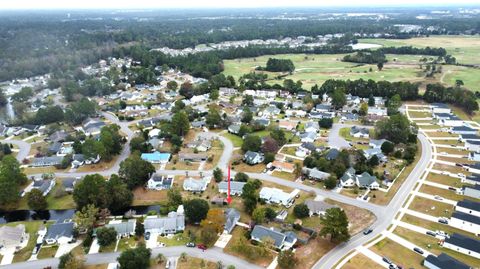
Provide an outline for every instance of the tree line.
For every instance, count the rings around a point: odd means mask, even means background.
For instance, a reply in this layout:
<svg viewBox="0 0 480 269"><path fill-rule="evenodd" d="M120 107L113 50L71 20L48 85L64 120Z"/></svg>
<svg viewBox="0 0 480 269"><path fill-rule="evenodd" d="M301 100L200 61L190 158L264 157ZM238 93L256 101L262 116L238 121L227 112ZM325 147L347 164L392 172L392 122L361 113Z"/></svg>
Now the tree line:
<svg viewBox="0 0 480 269"><path fill-rule="evenodd" d="M446 87L438 83L434 84L428 84L426 87L426 91L423 96L424 100L430 103L435 102L439 102L452 104L457 106L461 108L469 114L473 114L473 112L478 110L479 106L477 102L475 93L468 90L459 86L451 87Z"/></svg>

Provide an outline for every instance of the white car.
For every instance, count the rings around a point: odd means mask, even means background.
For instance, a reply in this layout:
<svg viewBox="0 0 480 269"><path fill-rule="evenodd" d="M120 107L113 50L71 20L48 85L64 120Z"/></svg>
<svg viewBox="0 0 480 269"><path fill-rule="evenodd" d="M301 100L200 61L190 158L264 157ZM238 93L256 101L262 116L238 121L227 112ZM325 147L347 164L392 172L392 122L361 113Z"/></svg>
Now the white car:
<svg viewBox="0 0 480 269"><path fill-rule="evenodd" d="M437 195L436 195L435 194L434 199L442 201L440 200L444 200L443 199L441 196Z"/></svg>

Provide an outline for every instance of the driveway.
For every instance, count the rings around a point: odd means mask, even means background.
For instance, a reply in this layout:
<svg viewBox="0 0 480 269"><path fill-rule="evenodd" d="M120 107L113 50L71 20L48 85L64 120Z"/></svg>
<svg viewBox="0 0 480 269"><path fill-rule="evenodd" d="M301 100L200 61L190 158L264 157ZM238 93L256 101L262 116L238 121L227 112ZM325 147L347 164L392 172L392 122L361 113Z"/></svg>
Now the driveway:
<svg viewBox="0 0 480 269"><path fill-rule="evenodd" d="M90 247L88 255L89 254L95 254L99 252L99 250L100 246L99 246L97 238L95 238L92 243Z"/></svg>
<svg viewBox="0 0 480 269"><path fill-rule="evenodd" d="M12 263L14 257L15 249L16 248L10 248L6 249L2 249L2 251L0 251L0 255L4 256L3 257L2 259L1 257L1 261L0 265L7 265Z"/></svg>
<svg viewBox="0 0 480 269"><path fill-rule="evenodd" d="M67 253L68 253L73 249L82 243L82 241L78 241L74 243L62 244L60 245L55 255L56 259L57 258Z"/></svg>
<svg viewBox="0 0 480 269"><path fill-rule="evenodd" d="M339 149L344 148L351 148L351 146L349 142L343 138L340 134L340 129L345 128L350 128L354 126L360 126L361 124L356 125L350 124L335 123L330 130L328 138L328 144L330 147ZM361 126L366 128L371 129L374 127L372 126Z"/></svg>

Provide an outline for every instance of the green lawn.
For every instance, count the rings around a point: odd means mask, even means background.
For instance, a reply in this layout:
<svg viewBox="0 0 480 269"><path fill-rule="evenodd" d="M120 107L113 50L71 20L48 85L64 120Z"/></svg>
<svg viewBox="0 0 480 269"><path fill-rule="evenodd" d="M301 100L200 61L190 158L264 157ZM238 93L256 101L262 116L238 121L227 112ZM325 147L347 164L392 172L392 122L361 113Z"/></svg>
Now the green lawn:
<svg viewBox="0 0 480 269"><path fill-rule="evenodd" d="M174 236L170 238L166 236L160 236L158 237L158 241L159 243L163 243L167 246L169 247L172 246L183 246L187 243L190 242L190 238L188 237L187 232L183 232L185 233L181 233L173 235Z"/></svg>
<svg viewBox="0 0 480 269"><path fill-rule="evenodd" d="M73 196L70 194L63 193L66 195L59 197L55 197L55 194L60 191L59 190L63 189L62 180L60 179L56 179L56 184L54 188L49 194L47 197L48 208L51 209L72 209L76 208L76 204L73 200Z"/></svg>
<svg viewBox="0 0 480 269"><path fill-rule="evenodd" d="M388 257L391 260L397 265L401 265L405 268L422 268L422 262L424 258L420 255L405 247L397 243L392 240L386 238L379 242L370 249L382 256Z"/></svg>
<svg viewBox="0 0 480 269"><path fill-rule="evenodd" d="M136 241L134 236L131 237L128 237L120 239L119 242L118 246L117 251L122 251L137 247L138 241Z"/></svg>
<svg viewBox="0 0 480 269"><path fill-rule="evenodd" d="M100 253L109 252L114 252L116 244L116 241L111 244L106 246L100 246L99 251Z"/></svg>
<svg viewBox="0 0 480 269"><path fill-rule="evenodd" d="M58 249L58 245L54 245L52 246L45 246L41 248L37 256L39 258L37 259L42 259L53 258L55 255Z"/></svg>
<svg viewBox="0 0 480 269"><path fill-rule="evenodd" d="M233 143L234 147L241 147L243 143L243 139L240 137L236 135L228 133L225 133L221 135L225 137L228 139Z"/></svg>
<svg viewBox="0 0 480 269"><path fill-rule="evenodd" d="M25 222L14 222L6 224L6 225L11 226L15 226L19 224L21 224L25 225L26 231L29 235L29 240L27 246L16 253L14 257L13 262L21 262L25 261L29 259L34 248L36 244L37 237L38 237L37 233L43 223L42 221L29 221Z"/></svg>

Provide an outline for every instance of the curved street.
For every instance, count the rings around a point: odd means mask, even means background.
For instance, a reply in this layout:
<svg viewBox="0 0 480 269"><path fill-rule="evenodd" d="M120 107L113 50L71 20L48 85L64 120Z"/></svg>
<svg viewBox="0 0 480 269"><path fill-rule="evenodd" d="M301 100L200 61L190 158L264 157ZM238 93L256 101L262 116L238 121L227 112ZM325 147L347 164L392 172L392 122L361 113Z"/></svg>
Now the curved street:
<svg viewBox="0 0 480 269"><path fill-rule="evenodd" d="M312 268L325 269L331 268L346 255L357 247L369 241L378 235L390 225L395 215L402 205L422 173L426 168L432 156L432 149L425 136L419 132L418 136L422 150L420 160L387 206L383 206L365 202L330 191L319 189L296 182L283 179L262 173L247 173L250 177L309 192L313 190L317 195L371 211L377 218L371 226L373 232L366 236L360 233L352 237L350 241L339 245L322 257ZM179 256L181 252L185 252L189 255L195 255L214 260L220 260L225 264L232 264L239 268L255 268L255 265L225 253L218 249L213 248L203 253L196 249L181 247L169 247L153 250L154 253L162 253L168 257ZM97 173L107 176L118 172L120 162L127 158L130 154L129 142L135 133L127 127L133 122L120 122L116 116L109 113L101 113L110 121L120 126L121 131L126 134L128 140L116 162L111 168ZM208 135L218 138L224 145L223 153L217 165L225 173L234 149L232 142L228 139L216 133L209 132ZM59 262L55 259L47 259L38 261L13 264L3 268L30 268L33 264L38 268L55 265ZM86 255L87 263L101 263L114 262L119 253L105 253L101 254ZM187 174L192 176L205 175L211 175L213 170L198 171L182 170L159 170L158 174L181 175ZM60 178L69 176L80 177L92 173L86 172L75 172L71 173L56 173ZM340 137L338 133L341 128L352 126L347 124L335 124L331 131L335 137ZM28 143L17 141L18 145L25 150Z"/></svg>

